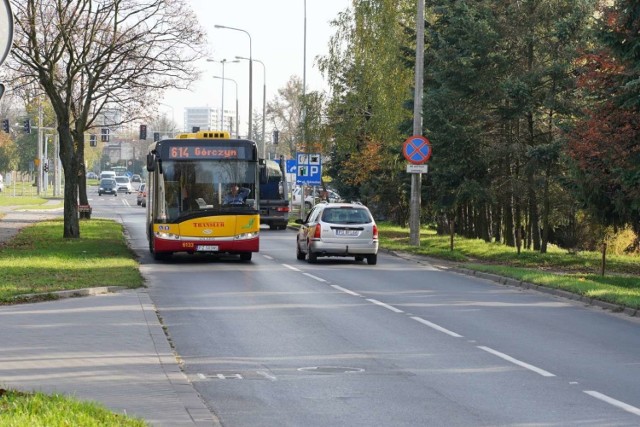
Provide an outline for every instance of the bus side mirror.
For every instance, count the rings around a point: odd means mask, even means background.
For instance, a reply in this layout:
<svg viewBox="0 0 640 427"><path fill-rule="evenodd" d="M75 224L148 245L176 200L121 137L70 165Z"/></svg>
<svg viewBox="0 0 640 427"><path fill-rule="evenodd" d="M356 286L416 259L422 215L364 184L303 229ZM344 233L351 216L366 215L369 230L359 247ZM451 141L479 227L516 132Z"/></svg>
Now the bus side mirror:
<svg viewBox="0 0 640 427"><path fill-rule="evenodd" d="M148 154L147 155L147 171L151 172L155 171L156 163L155 155L154 155L150 153Z"/></svg>

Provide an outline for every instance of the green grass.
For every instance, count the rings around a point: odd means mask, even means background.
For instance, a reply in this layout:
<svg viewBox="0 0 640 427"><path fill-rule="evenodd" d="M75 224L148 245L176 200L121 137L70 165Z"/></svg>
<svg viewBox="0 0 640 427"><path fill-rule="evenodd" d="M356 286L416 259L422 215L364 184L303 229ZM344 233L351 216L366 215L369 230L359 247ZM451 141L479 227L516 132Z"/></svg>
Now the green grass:
<svg viewBox="0 0 640 427"><path fill-rule="evenodd" d="M24 393L12 390L6 390L0 389L0 425L7 427L61 427L72 426L95 427L140 427L148 425L142 420L111 412L102 405L94 402L82 402L75 399L56 394L48 395L41 393Z"/></svg>
<svg viewBox="0 0 640 427"><path fill-rule="evenodd" d="M605 274L601 276L602 254L598 252L581 252L577 254L571 254L561 248L550 246L547 254L524 249L518 254L515 248L497 243L487 243L480 239L472 239L456 236L454 240L454 250L450 250L450 236L438 236L435 231L423 228L420 234L420 246L409 245L409 229L381 222L379 228L381 248L389 250L407 252L456 262L462 267L474 270L488 272L547 287L561 289L591 298L618 304L640 310L640 256L607 256Z"/></svg>
<svg viewBox="0 0 640 427"><path fill-rule="evenodd" d="M142 278L132 251L127 246L121 225L113 221L97 219L80 222L81 237L77 239L63 239L63 219L57 219L38 223L24 229L10 242L0 250L0 304L14 303L16 298L23 294L44 293L100 286L121 286L133 288L142 286Z"/></svg>

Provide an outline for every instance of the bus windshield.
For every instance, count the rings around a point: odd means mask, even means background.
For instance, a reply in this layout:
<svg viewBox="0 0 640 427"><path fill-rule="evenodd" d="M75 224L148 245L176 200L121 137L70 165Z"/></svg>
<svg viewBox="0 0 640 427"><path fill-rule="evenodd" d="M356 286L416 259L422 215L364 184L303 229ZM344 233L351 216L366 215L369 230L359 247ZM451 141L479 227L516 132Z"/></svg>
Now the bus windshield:
<svg viewBox="0 0 640 427"><path fill-rule="evenodd" d="M243 160L217 160L162 160L161 172L158 176L155 212L157 218L169 222L173 222L188 214L196 214L200 212L210 214L212 210L223 212L228 211L249 210L256 209L256 163Z"/></svg>

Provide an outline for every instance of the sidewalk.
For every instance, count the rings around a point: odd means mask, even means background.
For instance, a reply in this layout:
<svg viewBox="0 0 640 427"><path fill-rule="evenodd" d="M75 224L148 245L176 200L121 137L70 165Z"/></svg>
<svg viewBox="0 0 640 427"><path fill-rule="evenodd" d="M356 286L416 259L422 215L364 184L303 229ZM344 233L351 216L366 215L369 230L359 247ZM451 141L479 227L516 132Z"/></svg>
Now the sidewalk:
<svg viewBox="0 0 640 427"><path fill-rule="evenodd" d="M13 388L23 391L38 391L70 395L80 399L100 402L115 412L145 419L151 426L213 426L218 424L180 368L164 333L146 289L140 289L75 298L66 298L56 301L0 307L0 388ZM21 228L35 222L61 214L61 210L47 213L3 210L7 213L0 221L0 245L15 236Z"/></svg>

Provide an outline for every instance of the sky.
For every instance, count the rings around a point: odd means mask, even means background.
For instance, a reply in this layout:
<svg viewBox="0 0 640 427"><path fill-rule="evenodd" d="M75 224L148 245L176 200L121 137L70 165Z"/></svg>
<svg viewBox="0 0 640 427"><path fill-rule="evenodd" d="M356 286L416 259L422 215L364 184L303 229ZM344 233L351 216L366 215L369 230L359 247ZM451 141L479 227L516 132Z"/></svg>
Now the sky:
<svg viewBox="0 0 640 427"><path fill-rule="evenodd" d="M329 22L350 6L351 0L187 0L199 18L201 26L208 35L208 49L211 53L210 60L229 60L224 67L224 78L237 81L240 128L240 134L246 133L249 110L249 62L244 60L238 63L231 63L236 56L249 57L249 36L243 32L226 29L215 29L214 24L243 29L251 35L251 58L264 62L264 66L253 60L253 91L252 102L254 111L261 113L264 87L266 81L267 103L277 95L278 89L283 88L294 74L302 79L304 70L304 41L305 1L307 33L306 40L306 91L327 90L328 86L318 69L315 59L318 55L327 55L329 38L336 32ZM184 107L203 107L220 108L222 101L222 80L212 76L222 76L222 64L208 61L204 58L197 64L202 71L201 79L187 91L169 90L158 109L160 113L172 117L182 130ZM235 109L236 88L233 82L225 79L224 101L225 109Z"/></svg>

